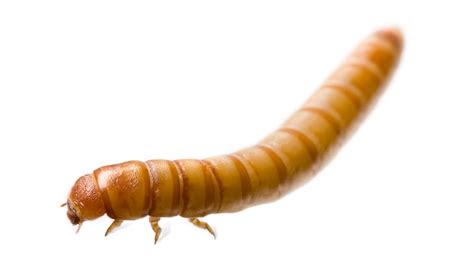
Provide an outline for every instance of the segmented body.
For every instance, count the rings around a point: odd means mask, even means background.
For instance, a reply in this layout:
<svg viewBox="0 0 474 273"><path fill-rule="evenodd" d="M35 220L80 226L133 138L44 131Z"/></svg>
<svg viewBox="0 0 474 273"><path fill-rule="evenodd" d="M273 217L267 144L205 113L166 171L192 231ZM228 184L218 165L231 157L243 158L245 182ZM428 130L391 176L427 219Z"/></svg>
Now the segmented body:
<svg viewBox="0 0 474 273"><path fill-rule="evenodd" d="M346 60L303 105L277 130L255 145L228 155L215 156L201 160L194 159L168 160L132 161L100 168L80 179L75 186L86 183L91 190L87 191L73 188L69 199L70 205L81 220L93 219L105 212L111 218L123 220L135 219L148 215L155 217L166 217L179 215L190 218L199 217L214 213L235 212L258 204L275 200L294 189L312 177L331 155L380 93L397 64L402 48L402 40L399 31L387 29L375 33L362 42ZM94 196L91 201L76 202L86 192ZM97 211L88 211L88 207L97 207Z"/></svg>

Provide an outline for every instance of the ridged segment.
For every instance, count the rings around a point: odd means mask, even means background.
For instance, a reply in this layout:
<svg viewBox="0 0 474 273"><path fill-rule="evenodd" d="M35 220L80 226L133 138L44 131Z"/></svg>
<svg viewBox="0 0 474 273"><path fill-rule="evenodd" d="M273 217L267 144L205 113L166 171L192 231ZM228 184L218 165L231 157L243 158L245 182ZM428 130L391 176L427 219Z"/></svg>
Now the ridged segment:
<svg viewBox="0 0 474 273"><path fill-rule="evenodd" d="M203 160L202 160L197 161L201 164L203 175L204 173L204 182L205 192L204 207L207 213L215 212L216 210L215 206L219 203L216 199L215 194L215 189L213 181L213 175L208 166Z"/></svg>
<svg viewBox="0 0 474 273"><path fill-rule="evenodd" d="M151 160L146 162L147 165L152 178L151 195L151 203L149 211L149 215L157 217L174 216L178 214L179 198L179 190L176 186L177 180L177 172L172 168L173 164L169 161L165 160Z"/></svg>
<svg viewBox="0 0 474 273"><path fill-rule="evenodd" d="M178 167L175 161L168 161L169 166L172 178L173 184L172 204L170 208L170 215L176 215L180 214L182 210L181 207L182 201L181 203L182 189L182 179L178 172Z"/></svg>
<svg viewBox="0 0 474 273"><path fill-rule="evenodd" d="M150 205L150 184L151 178L146 164L139 161L130 161L125 163L101 167L93 172L92 177L100 190L102 199L108 215L115 219L136 219L144 216L149 213Z"/></svg>
<svg viewBox="0 0 474 273"><path fill-rule="evenodd" d="M105 207L106 213L109 217L113 219L117 219L116 213L115 213L110 200L107 190L107 184L102 183L102 185L101 185L97 182L97 178L95 176L94 171L91 175L92 179L92 181L96 184L100 191L101 197Z"/></svg>
<svg viewBox="0 0 474 273"><path fill-rule="evenodd" d="M307 153L311 158L313 161L317 159L319 154L318 150L317 145L315 145L311 139L298 129L291 128L285 127L281 128L277 130L291 135L295 137L304 146Z"/></svg>
<svg viewBox="0 0 474 273"><path fill-rule="evenodd" d="M228 156L232 161L239 174L241 190L241 194L242 202L246 203L250 201L251 199L251 192L252 188L251 184L250 175L247 169L242 161L237 157L233 155Z"/></svg>
<svg viewBox="0 0 474 273"><path fill-rule="evenodd" d="M261 145L256 145L256 147L264 151L270 158L273 163L273 164L277 171L279 179L279 183L285 183L287 176L287 168L284 163L282 159L278 154L272 147L265 145L259 144Z"/></svg>
<svg viewBox="0 0 474 273"><path fill-rule="evenodd" d="M338 134L340 134L342 130L342 126L338 120L338 118L331 114L331 112L322 107L304 107L300 109L300 111L304 111L312 113L320 116L324 119L333 127L334 131Z"/></svg>

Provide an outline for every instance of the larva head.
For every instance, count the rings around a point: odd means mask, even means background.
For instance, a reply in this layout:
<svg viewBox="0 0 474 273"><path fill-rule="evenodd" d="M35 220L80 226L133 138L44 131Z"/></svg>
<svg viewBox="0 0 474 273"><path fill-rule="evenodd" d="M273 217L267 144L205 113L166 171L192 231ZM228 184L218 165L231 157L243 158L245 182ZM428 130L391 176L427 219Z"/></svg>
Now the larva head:
<svg viewBox="0 0 474 273"><path fill-rule="evenodd" d="M79 224L86 220L93 220L105 214L106 210L102 199L100 191L93 179L92 175L86 175L79 178L75 183L72 188L67 201L67 208L68 206L67 216L73 225Z"/></svg>

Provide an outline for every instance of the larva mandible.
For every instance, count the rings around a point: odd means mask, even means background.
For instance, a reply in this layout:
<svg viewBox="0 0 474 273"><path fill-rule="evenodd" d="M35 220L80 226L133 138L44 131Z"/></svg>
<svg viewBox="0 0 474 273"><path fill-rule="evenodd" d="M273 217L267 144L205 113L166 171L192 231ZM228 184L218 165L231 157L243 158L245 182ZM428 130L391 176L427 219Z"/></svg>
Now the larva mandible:
<svg viewBox="0 0 474 273"><path fill-rule="evenodd" d="M148 215L152 227L155 233L155 244L159 237L161 230L158 224L160 217L182 216L198 227L206 229L215 237L214 232L209 225L197 218L213 213L236 212L251 206L276 200L308 180L318 171L340 144L342 140L361 118L386 84L397 64L401 54L403 43L401 32L397 29L387 28L378 31L366 38L349 56L346 60L301 107L277 130L255 145L232 154L212 157L202 160L191 159L177 160L169 160L131 161L99 168L92 172L79 178L72 187L67 200L67 215L73 225L81 224L87 220L93 220L106 214L114 220L107 230L106 235L121 224L125 220L134 220Z"/></svg>

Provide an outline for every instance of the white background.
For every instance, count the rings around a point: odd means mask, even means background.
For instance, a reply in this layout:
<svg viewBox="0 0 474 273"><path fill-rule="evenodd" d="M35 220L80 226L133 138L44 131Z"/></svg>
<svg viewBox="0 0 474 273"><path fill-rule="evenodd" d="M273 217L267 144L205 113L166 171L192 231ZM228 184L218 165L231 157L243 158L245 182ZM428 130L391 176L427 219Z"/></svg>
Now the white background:
<svg viewBox="0 0 474 273"><path fill-rule="evenodd" d="M7 1L0 1L0 217L0 272L18 272L28 270L55 272L279 272L474 272L474 109L473 105L474 15L468 1L353 1L137 1ZM134 159L143 160L158 158L199 158L230 152L258 141L277 126L300 105L361 39L378 28L397 24L404 31L406 43L402 62L389 88L367 120L329 166L308 184L280 201L234 214L213 215L205 218L218 232L217 240L178 217L161 221L164 235L157 246L153 245L153 233L145 219L129 223L109 237L102 237L111 220L105 219L85 223L77 236L60 206L77 177L103 165Z"/></svg>

